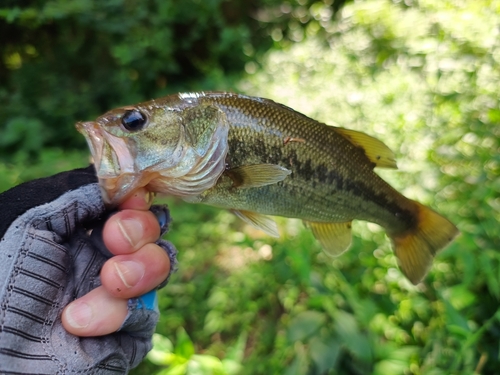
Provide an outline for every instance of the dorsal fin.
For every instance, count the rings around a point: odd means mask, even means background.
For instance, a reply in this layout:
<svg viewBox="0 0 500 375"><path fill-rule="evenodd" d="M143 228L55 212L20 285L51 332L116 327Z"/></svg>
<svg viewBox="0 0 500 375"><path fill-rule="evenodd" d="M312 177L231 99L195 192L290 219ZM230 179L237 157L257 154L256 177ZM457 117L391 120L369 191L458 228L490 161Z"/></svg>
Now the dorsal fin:
<svg viewBox="0 0 500 375"><path fill-rule="evenodd" d="M334 130L342 135L355 145L362 148L370 161L374 163L377 167L397 169L397 166L394 153L381 141L364 133L348 129L335 127Z"/></svg>
<svg viewBox="0 0 500 375"><path fill-rule="evenodd" d="M351 244L352 240L352 236L351 232L352 222L329 223L327 222L314 222L303 220L305 226L310 229L315 237L321 244L325 253L333 257L336 257L347 251Z"/></svg>

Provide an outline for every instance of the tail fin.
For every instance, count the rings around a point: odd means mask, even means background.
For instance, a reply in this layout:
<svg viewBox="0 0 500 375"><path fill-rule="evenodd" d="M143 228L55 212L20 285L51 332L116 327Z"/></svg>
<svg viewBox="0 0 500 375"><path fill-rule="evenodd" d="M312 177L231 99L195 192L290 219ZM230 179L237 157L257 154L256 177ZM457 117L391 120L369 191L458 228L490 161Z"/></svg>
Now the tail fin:
<svg viewBox="0 0 500 375"><path fill-rule="evenodd" d="M415 285L419 283L425 276L431 267L433 259L437 252L447 245L457 236L459 232L455 225L439 214L427 207L415 201L418 209L418 222L415 228L396 235L391 235L394 251L400 267L405 276Z"/></svg>

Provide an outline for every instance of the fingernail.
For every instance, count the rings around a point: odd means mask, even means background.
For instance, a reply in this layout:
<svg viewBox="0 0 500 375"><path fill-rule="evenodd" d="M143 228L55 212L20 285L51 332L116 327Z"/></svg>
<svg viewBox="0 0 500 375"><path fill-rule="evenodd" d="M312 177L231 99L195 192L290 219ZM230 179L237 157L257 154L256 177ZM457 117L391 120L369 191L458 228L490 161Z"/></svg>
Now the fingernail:
<svg viewBox="0 0 500 375"><path fill-rule="evenodd" d="M120 278L125 286L128 288L130 288L134 286L143 278L145 271L144 265L140 263L133 261L125 261L121 262L115 262L114 265L117 274Z"/></svg>
<svg viewBox="0 0 500 375"><path fill-rule="evenodd" d="M67 321L72 327L77 328L84 328L88 326L92 320L93 314L91 307L86 303L77 301L69 304L66 310L66 315Z"/></svg>
<svg viewBox="0 0 500 375"><path fill-rule="evenodd" d="M118 219L117 224L122 234L129 243L134 247L141 239L143 235L144 231L143 226L141 222L135 219L124 219L119 221Z"/></svg>

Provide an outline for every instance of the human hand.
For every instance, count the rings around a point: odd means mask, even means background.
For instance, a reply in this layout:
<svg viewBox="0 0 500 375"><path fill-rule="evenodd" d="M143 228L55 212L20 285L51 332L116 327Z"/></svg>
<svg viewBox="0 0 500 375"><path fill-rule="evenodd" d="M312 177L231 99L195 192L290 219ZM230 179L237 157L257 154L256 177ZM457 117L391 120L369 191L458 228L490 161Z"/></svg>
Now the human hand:
<svg viewBox="0 0 500 375"><path fill-rule="evenodd" d="M153 199L152 194L141 188L130 198L119 206L119 212L109 218L105 223L102 234L104 243L109 251L115 256L106 261L102 268L100 276L102 285L94 289L84 296L69 304L62 313L62 322L65 329L76 336L97 336L104 335L117 331L122 325L129 313L128 300L144 294L154 289L168 277L170 270L170 259L165 250L155 243L160 238L160 225L156 216L149 210Z"/></svg>
<svg viewBox="0 0 500 375"><path fill-rule="evenodd" d="M175 262L175 249L166 241L158 240L160 229L167 230L169 218L167 209L156 208L156 215L146 211L150 203L145 201L145 192L139 192L122 206L114 216L108 217L110 213L103 204L93 169L88 168L68 172L20 185L0 195L0 337L0 373L67 373L80 372L106 374L127 373L129 369L136 366L151 348L151 338L159 315L155 307L155 292L136 297L153 288L164 279ZM137 261L146 271L141 278L119 267L122 261ZM78 317L78 307L82 301L92 309L91 319L82 328L82 308ZM132 218L136 218L143 228L142 235L132 230ZM75 307L63 310L68 305Z"/></svg>

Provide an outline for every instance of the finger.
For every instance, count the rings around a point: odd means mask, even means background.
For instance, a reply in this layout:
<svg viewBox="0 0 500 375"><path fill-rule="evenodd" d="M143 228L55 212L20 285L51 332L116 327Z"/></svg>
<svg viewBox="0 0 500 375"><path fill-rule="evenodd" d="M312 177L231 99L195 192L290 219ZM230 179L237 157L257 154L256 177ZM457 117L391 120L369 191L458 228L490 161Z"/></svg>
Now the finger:
<svg viewBox="0 0 500 375"><path fill-rule="evenodd" d="M118 207L122 210L126 209L147 210L149 210L154 199L154 193L150 192L144 188L140 188L135 191L133 195L131 196Z"/></svg>
<svg viewBox="0 0 500 375"><path fill-rule="evenodd" d="M160 228L157 217L150 211L141 211L128 209L119 212L108 219L103 230L103 237L104 243L111 253L115 255L131 254L139 249L148 243L155 242L160 237Z"/></svg>
<svg viewBox="0 0 500 375"><path fill-rule="evenodd" d="M103 287L113 296L125 299L132 298L143 294L155 288L168 277L170 269L170 260L165 250L153 243L149 243L140 249L132 255L120 255L110 258L104 265L101 271L101 282Z"/></svg>
<svg viewBox="0 0 500 375"><path fill-rule="evenodd" d="M111 296L104 287L100 286L77 300L71 303L64 309L61 317L63 326L67 331L76 336L99 336L108 334L116 331L120 328L126 317L128 312L127 307L127 300Z"/></svg>

